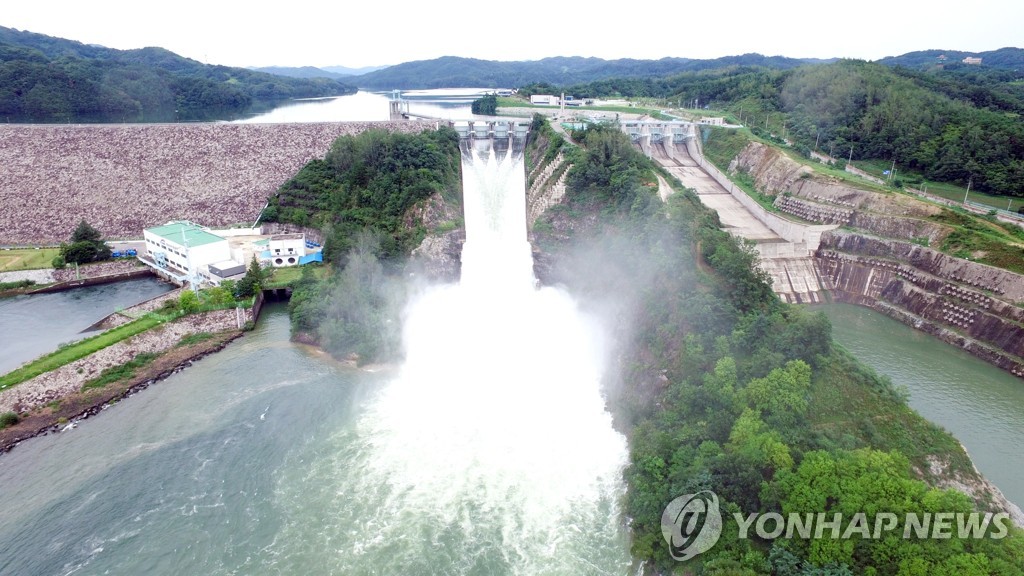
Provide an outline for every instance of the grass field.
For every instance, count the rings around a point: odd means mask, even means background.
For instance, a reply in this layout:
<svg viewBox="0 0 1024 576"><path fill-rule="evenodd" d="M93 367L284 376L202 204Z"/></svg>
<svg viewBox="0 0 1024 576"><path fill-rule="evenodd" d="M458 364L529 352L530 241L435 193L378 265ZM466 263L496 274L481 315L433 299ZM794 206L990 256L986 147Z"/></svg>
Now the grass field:
<svg viewBox="0 0 1024 576"><path fill-rule="evenodd" d="M0 272L46 268L50 268L53 258L59 254L59 248L21 248L0 250Z"/></svg>
<svg viewBox="0 0 1024 576"><path fill-rule="evenodd" d="M897 164L896 177L904 180L905 186L909 186L943 198L957 202L963 202L966 194L968 200L989 206L994 209L1005 210L1015 212L1024 205L1024 198L991 195L973 189L968 193L966 187L944 182L934 182L924 181L920 184L909 184L908 180L915 182L922 179L920 175L911 173L903 173ZM870 161L854 161L855 166L879 178L885 178L884 171L891 169L891 162L878 160Z"/></svg>
<svg viewBox="0 0 1024 576"><path fill-rule="evenodd" d="M299 266L291 266L287 267L273 268L271 276L263 283L263 288L271 289L280 288L292 285L301 278L303 267ZM326 266L314 266L313 273L318 280L323 279L326 275L330 273L330 268Z"/></svg>

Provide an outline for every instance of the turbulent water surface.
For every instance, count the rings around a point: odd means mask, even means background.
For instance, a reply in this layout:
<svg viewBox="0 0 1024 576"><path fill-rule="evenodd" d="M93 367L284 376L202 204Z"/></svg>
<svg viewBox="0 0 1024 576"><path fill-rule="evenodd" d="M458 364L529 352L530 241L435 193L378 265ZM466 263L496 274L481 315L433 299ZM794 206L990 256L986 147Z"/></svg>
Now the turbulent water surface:
<svg viewBox="0 0 1024 576"><path fill-rule="evenodd" d="M285 309L269 306L257 329L221 352L66 432L25 442L0 460L0 574L626 574L631 567L620 508L627 444L612 426L600 392L603 346L599 324L579 312L569 294L550 288L535 288L525 230L522 152L485 147L464 152L467 235L464 282L423 291L409 303L404 328L407 357L402 365L374 375L339 366L311 350L289 342Z"/></svg>

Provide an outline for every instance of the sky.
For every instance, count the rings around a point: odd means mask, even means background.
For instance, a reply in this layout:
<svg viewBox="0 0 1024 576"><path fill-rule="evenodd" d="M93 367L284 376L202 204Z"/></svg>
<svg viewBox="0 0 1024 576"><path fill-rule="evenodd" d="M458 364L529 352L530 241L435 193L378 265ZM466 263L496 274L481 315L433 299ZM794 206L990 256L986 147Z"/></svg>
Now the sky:
<svg viewBox="0 0 1024 576"><path fill-rule="evenodd" d="M7 1L0 12L0 25L124 50L155 45L204 63L232 66L378 66L450 56L506 61L535 60L555 56L652 59L667 57L707 59L753 52L799 58L853 58L871 60L927 49L986 51L1009 46L1024 47L1024 3L1020 0L978 0L962 3L862 0L855 2L760 1L698 2L684 0L539 2L483 2L479 0L320 2L293 0L289 2L241 2L234 0L184 0L161 4L116 0L46 0L37 2Z"/></svg>

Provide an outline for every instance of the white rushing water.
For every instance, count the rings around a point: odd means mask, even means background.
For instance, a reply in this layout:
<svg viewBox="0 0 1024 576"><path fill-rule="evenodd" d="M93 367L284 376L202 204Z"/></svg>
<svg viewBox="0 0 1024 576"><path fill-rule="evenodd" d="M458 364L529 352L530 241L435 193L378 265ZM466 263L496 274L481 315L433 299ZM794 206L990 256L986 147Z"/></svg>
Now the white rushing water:
<svg viewBox="0 0 1024 576"><path fill-rule="evenodd" d="M342 452L331 471L342 479L335 511L351 538L343 563L354 568L376 565L420 573L485 574L624 574L630 561L620 505L627 452L625 438L614 430L600 390L604 353L599 324L580 312L569 294L553 288L536 288L525 224L525 180L522 151L496 151L487 146L479 150L464 150L463 173L467 238L463 254L462 282L430 289L410 304L404 328L406 359L397 376L365 410L353 429L334 439Z"/></svg>

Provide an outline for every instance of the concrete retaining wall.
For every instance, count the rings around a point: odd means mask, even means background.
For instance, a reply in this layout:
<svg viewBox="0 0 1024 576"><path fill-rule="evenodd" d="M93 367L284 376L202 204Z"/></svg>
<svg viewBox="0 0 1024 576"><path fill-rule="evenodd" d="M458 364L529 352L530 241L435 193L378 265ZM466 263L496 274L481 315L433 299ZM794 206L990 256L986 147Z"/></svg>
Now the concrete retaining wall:
<svg viewBox="0 0 1024 576"><path fill-rule="evenodd" d="M235 228L211 230L211 232L219 236L227 238L228 237L246 236L263 235L262 227L257 227L253 228Z"/></svg>
<svg viewBox="0 0 1024 576"><path fill-rule="evenodd" d="M153 276L156 274L148 267L129 272L67 281L54 284L34 290L30 291L29 294L57 292L88 286L117 282L135 278Z"/></svg>
<svg viewBox="0 0 1024 576"><path fill-rule="evenodd" d="M767 210L737 186L723 173L715 166L703 157L695 138L687 141L686 145L690 154L704 170L735 198L752 214L774 232L786 240L795 244L806 246L807 251L804 255L812 254L818 248L822 234L827 231L836 229L838 225L809 225L789 220Z"/></svg>

